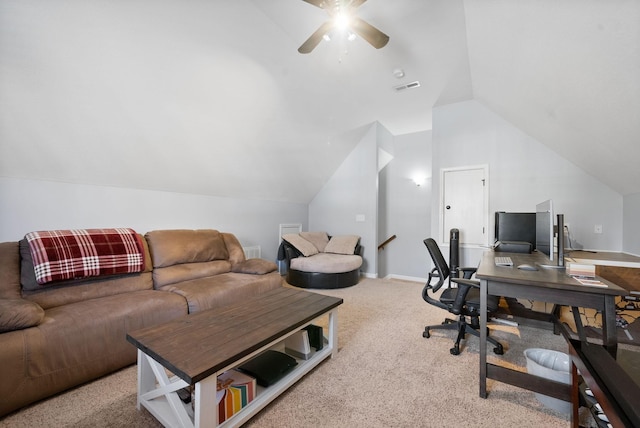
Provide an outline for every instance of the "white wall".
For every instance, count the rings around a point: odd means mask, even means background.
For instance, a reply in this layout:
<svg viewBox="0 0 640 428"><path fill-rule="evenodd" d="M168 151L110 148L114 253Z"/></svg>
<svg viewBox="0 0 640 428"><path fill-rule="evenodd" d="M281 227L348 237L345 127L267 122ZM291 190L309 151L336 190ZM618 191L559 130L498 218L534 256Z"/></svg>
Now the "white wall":
<svg viewBox="0 0 640 428"><path fill-rule="evenodd" d="M423 280L429 271L430 259L423 243L424 239L430 237L432 194L431 184L432 180L431 157L431 131L394 136L393 147L394 159L380 172L380 195L379 220L382 224L381 229L380 242L393 235L398 237L378 253L379 267L379 275L383 277L387 275L398 278ZM419 187L413 181L413 177L425 178Z"/></svg>
<svg viewBox="0 0 640 428"><path fill-rule="evenodd" d="M347 157L329 180L309 204L309 231L325 231L331 235L355 234L361 236L361 244L364 248L362 272L368 276L377 276L377 270L377 159L377 139L379 123L374 123L368 129L358 144ZM356 222L356 215L364 215L364 222Z"/></svg>
<svg viewBox="0 0 640 428"><path fill-rule="evenodd" d="M438 229L439 192L439 172L441 168L483 164L489 164L490 190L489 212L502 211L534 211L536 204L547 199L553 199L555 212L565 214L565 222L569 224L573 240L587 249L622 251L623 225L622 221L623 203L622 196L571 163L521 131L476 101L467 101L434 108L433 113L433 181L432 232L436 233ZM482 249L465 249L461 255L461 264L476 264ZM602 224L603 234L593 234L594 224ZM491 215L490 232L494 229Z"/></svg>
<svg viewBox="0 0 640 428"><path fill-rule="evenodd" d="M378 238L376 242L380 244L390 237L393 233L389 231L389 222L387 206L388 206L387 197L388 192L387 189L390 178L388 173L389 169L387 164L387 166L378 171L378 202L377 225L377 234ZM388 250L390 248L388 244L383 250L377 250L377 276L383 278L389 276Z"/></svg>
<svg viewBox="0 0 640 428"><path fill-rule="evenodd" d="M141 233L157 229L187 229L210 228L235 234L243 246L261 245L262 258L275 261L277 256L278 236L278 224L283 223L300 223L306 226L308 215L307 205L289 203L216 197L156 191L65 183L0 177L0 242L20 240L27 233L34 230L111 227L130 227Z"/></svg>
<svg viewBox="0 0 640 428"><path fill-rule="evenodd" d="M623 225L623 251L640 256L640 193L624 196Z"/></svg>

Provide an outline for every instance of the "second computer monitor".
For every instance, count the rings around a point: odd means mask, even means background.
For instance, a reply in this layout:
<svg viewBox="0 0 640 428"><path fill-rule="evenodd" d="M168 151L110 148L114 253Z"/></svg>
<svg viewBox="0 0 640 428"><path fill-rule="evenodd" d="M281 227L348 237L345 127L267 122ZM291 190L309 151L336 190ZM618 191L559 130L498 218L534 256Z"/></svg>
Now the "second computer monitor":
<svg viewBox="0 0 640 428"><path fill-rule="evenodd" d="M495 212L495 235L496 241L507 242L511 241L531 243L532 247L536 245L536 213Z"/></svg>

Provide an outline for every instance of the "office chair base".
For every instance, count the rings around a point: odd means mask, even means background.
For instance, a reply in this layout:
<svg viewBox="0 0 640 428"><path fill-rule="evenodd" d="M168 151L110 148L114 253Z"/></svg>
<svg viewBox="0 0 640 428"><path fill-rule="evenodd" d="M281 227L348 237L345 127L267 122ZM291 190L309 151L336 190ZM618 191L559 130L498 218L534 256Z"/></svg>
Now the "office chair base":
<svg viewBox="0 0 640 428"><path fill-rule="evenodd" d="M501 344L497 344L499 345L493 348L493 352L497 355L502 355L504 354L504 350ZM460 353L460 346L458 345L454 345L454 347L450 349L450 353L453 355L459 355Z"/></svg>
<svg viewBox="0 0 640 428"><path fill-rule="evenodd" d="M459 330L458 322L459 321L447 318L438 326L429 326L425 327L425 329L423 333L423 337L426 338L430 338L430 329L433 328L437 329L454 330Z"/></svg>
<svg viewBox="0 0 640 428"><path fill-rule="evenodd" d="M468 333L478 337L480 336L479 331L473 328L473 324L469 324L464 321L464 317L459 321L446 318L439 326L428 326L424 328L423 335L424 338L430 338L430 328L452 330L457 330L458 333L454 347L450 348L450 353L453 355L460 355L460 342L465 339L466 334ZM496 340L489 336L489 329L487 326L487 342L488 342L494 345L493 352L497 355L504 355L504 347Z"/></svg>

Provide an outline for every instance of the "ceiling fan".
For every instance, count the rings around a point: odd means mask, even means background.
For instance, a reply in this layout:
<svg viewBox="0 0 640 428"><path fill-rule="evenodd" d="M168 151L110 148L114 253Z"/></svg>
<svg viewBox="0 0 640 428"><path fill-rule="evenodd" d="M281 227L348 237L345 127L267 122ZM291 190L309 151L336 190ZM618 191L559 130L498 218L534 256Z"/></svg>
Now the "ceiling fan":
<svg viewBox="0 0 640 428"><path fill-rule="evenodd" d="M332 19L322 24L298 49L298 52L305 54L310 53L320 42L323 38L328 40L333 30L337 28L344 28L350 32L349 34L353 37L357 34L377 49L384 47L389 42L389 36L355 15L355 10L368 0L302 0L326 11Z"/></svg>

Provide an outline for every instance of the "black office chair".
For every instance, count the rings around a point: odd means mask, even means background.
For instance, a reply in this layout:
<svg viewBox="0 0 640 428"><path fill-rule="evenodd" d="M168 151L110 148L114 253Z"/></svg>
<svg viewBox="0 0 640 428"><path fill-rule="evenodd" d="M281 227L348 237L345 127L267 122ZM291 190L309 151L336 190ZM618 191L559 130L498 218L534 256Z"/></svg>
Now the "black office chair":
<svg viewBox="0 0 640 428"><path fill-rule="evenodd" d="M452 355L458 355L460 351L460 341L465 338L466 332L479 337L480 295L480 283L470 279L477 268L459 268L465 278L450 278L450 282L457 284L457 288L448 288L443 291L438 299L430 295L440 290L440 289L450 275L450 270L437 244L431 237L423 241L429 252L434 263L434 267L428 276L428 280L421 295L426 302L446 310L453 314L458 316L458 320L446 319L442 324L424 327L423 337L430 338L430 329L437 329L458 330L458 335L454 347L449 350ZM499 297L487 295L487 309L490 314L498 309ZM504 353L503 346L493 338L489 337L489 332L487 328L487 341L495 345L493 352L499 355ZM432 284L432 279L437 279L437 284ZM472 321L467 323L467 316Z"/></svg>

